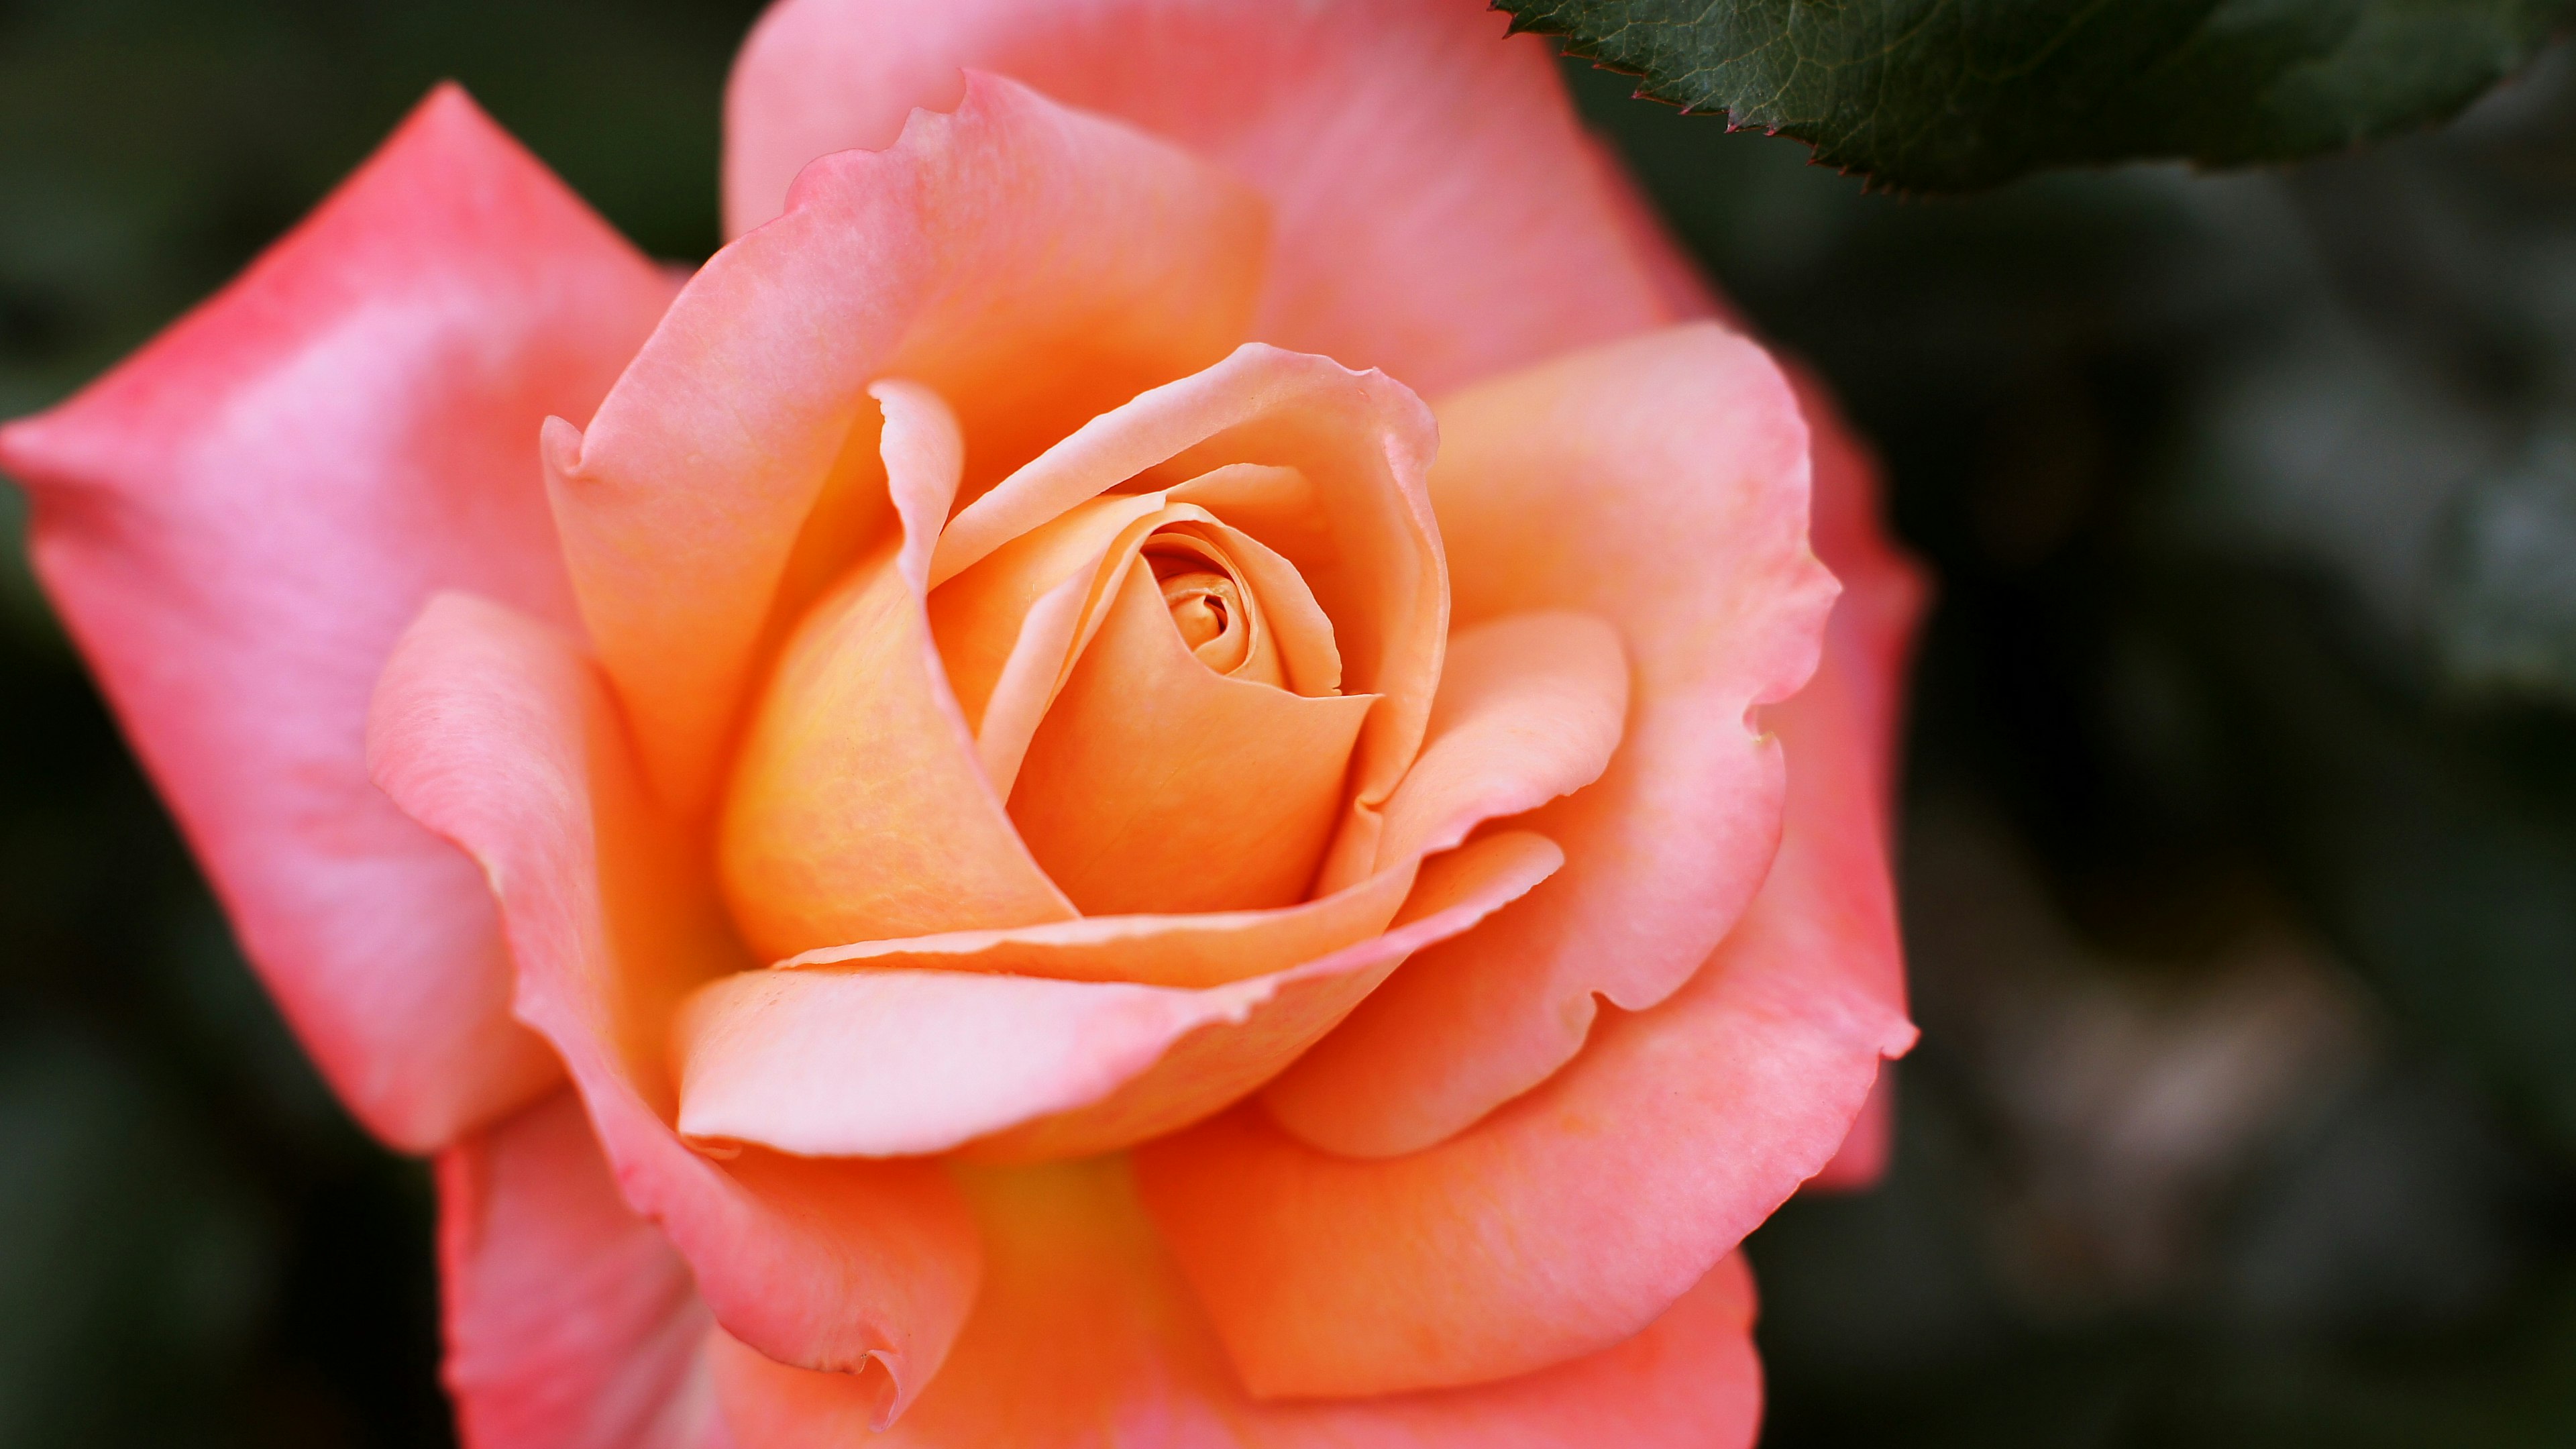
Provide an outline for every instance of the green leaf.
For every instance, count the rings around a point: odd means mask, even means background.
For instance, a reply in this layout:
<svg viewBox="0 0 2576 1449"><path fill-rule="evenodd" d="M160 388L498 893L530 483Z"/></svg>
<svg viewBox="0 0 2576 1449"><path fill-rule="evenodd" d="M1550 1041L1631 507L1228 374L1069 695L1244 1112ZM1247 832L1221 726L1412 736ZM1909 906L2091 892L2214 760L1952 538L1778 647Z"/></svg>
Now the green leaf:
<svg viewBox="0 0 2576 1449"><path fill-rule="evenodd" d="M1638 94L1812 143L1817 159L1897 190L1954 191L1987 187L2045 167L2179 157L2214 166L2285 160L2349 146L2449 117L2525 61L2570 12L2569 0L1495 0L1518 29L1565 37L1569 53L1644 78Z"/></svg>

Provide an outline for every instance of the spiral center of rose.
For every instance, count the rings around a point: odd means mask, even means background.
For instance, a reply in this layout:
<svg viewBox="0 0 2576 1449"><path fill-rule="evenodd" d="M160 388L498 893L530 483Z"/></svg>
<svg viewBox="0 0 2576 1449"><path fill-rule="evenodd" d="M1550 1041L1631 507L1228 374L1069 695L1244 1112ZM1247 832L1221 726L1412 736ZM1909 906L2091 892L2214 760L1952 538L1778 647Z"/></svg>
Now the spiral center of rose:
<svg viewBox="0 0 2576 1449"><path fill-rule="evenodd" d="M1264 670L1253 655L1260 633L1257 612L1243 583L1220 552L1206 541L1185 534L1157 533L1141 552L1158 583L1163 601L1185 645L1203 664L1220 674L1246 673L1265 683L1278 683L1275 669Z"/></svg>

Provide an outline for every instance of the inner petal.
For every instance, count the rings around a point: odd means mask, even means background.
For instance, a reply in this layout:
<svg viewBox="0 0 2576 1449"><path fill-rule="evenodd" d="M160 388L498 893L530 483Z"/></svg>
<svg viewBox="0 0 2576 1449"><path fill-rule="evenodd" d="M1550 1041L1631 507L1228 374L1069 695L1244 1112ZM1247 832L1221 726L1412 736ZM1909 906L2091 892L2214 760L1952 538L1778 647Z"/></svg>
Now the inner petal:
<svg viewBox="0 0 2576 1449"><path fill-rule="evenodd" d="M1375 695L1305 696L1261 680L1218 673L1191 650L1151 569L1129 567L1100 624L1030 741L1007 807L1031 853L1078 908L1089 915L1259 909L1303 900L1342 807L1351 750Z"/></svg>
<svg viewBox="0 0 2576 1449"><path fill-rule="evenodd" d="M1276 644L1266 626L1258 595L1238 574L1220 544L1182 524L1149 536L1140 553L1159 584L1161 595L1185 646L1205 665L1220 674L1275 686L1286 683Z"/></svg>

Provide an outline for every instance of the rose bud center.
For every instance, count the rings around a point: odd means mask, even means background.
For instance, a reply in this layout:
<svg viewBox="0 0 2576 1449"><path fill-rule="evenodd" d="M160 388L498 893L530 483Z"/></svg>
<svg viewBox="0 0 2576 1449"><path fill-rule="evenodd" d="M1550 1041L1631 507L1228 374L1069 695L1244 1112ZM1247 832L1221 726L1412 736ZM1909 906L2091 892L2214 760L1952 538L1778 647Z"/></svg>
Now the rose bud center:
<svg viewBox="0 0 2576 1449"><path fill-rule="evenodd" d="M1142 519L1096 566L1097 625L1035 731L1009 797L1009 810L1031 852L1073 902L1088 914L1246 909L1289 904L1303 897L1343 807L1348 758L1370 698L1340 695L1337 669L1305 669L1293 689L1283 651L1304 661L1333 656L1333 627L1287 561L1194 507Z"/></svg>

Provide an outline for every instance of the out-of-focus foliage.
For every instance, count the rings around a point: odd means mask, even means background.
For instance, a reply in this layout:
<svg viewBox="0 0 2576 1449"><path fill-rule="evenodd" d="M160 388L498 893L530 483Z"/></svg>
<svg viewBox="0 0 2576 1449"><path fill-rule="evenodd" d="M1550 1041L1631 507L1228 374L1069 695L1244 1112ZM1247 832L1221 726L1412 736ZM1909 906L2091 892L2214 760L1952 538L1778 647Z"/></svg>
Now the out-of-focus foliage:
<svg viewBox="0 0 2576 1449"><path fill-rule="evenodd" d="M2227 165L2307 157L2449 117L2522 62L2571 11L2562 0L1991 0L1499 0L1520 26L1565 38L1571 51L1641 77L1641 94L1812 143L1820 159L1897 189L1938 193L1990 186L2047 167L2164 157Z"/></svg>
<svg viewBox="0 0 2576 1449"><path fill-rule="evenodd" d="M1754 1239L1778 1446L2541 1446L2576 1442L2576 616L2576 95L2561 57L2439 134L2279 173L2206 179L2155 168L2039 180L1968 202L1899 202L1807 162L1804 148L1627 99L1634 82L1570 64L1584 101L1759 328L1821 367L1887 457L1898 525L1942 580L1918 678L1902 875L1924 1043L1900 1070L1897 1166L1875 1194L1796 1202ZM328 1102L226 940L220 918L14 558L0 591L0 1304L0 1444L433 1445L450 1435L437 1397L426 1175L366 1144ZM42 407L147 337L293 221L439 76L452 74L650 250L686 258L713 246L717 89L755 0L242 0L0 0L0 414Z"/></svg>

